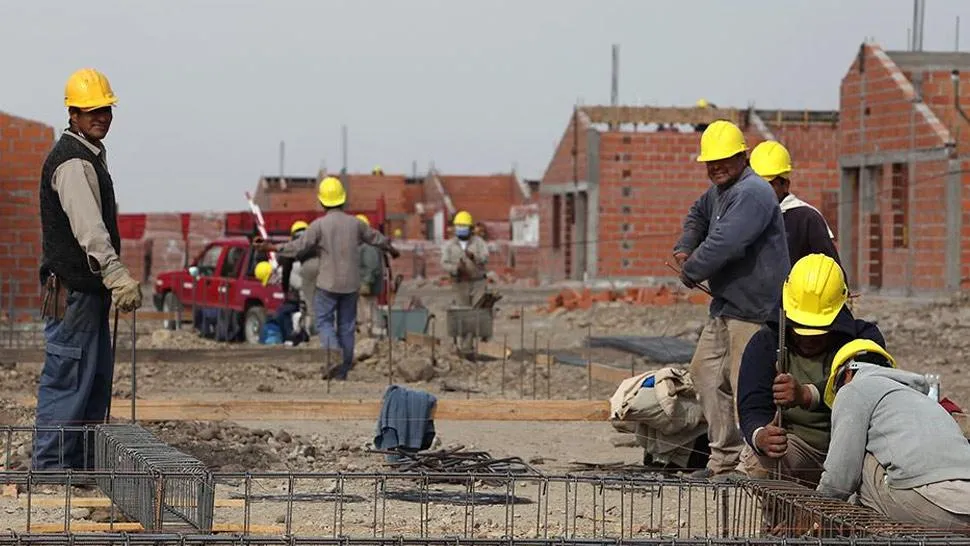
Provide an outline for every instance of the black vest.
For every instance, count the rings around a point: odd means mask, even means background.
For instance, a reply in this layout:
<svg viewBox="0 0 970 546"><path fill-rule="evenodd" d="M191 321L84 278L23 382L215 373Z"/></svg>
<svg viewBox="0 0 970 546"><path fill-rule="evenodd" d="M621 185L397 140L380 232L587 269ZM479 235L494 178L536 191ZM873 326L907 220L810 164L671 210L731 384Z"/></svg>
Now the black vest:
<svg viewBox="0 0 970 546"><path fill-rule="evenodd" d="M73 234L68 216L64 211L58 195L53 188L54 173L61 164L73 159L82 159L92 164L98 177L102 219L116 253L120 256L121 243L117 219L117 207L112 180L102 159L76 138L65 132L48 155L43 166L39 192L42 227L42 257L40 271L41 283L45 282L50 273L55 273L70 289L83 292L96 293L106 290L99 274L92 273L86 254Z"/></svg>

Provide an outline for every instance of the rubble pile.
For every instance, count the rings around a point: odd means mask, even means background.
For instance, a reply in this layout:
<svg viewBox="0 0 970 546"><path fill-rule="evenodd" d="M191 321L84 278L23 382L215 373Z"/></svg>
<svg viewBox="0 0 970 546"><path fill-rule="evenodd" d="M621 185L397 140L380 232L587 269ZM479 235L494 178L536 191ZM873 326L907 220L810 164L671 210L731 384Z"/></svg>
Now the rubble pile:
<svg viewBox="0 0 970 546"><path fill-rule="evenodd" d="M249 429L230 422L202 422L189 421L153 423L144 425L161 440L200 460L213 471L226 472L264 471L329 472L337 471L348 472L378 470L384 463L380 457L365 453L363 443L337 442L317 434L306 437L289 433L284 430Z"/></svg>
<svg viewBox="0 0 970 546"><path fill-rule="evenodd" d="M551 313L560 310L572 311L578 309L588 309L599 303L616 302L622 302L631 305L667 306L682 303L704 305L710 303L710 296L701 290L690 291L680 288L671 288L667 286L637 287L622 290L593 290L589 288L578 290L571 288L566 288L549 298L546 311Z"/></svg>

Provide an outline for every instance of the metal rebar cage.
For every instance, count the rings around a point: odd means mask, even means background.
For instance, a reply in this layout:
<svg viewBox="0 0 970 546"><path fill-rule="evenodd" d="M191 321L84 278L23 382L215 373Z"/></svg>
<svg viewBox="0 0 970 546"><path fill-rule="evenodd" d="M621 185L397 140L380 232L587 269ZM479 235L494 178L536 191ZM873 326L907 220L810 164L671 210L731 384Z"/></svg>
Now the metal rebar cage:
<svg viewBox="0 0 970 546"><path fill-rule="evenodd" d="M215 488L213 477L202 462L162 442L147 430L135 424L98 425L95 430L95 470L101 472L143 473L145 477L126 477L113 479L109 476L102 475L95 479L102 490L125 515L138 521L147 531L158 531L168 527L188 527L203 531L211 530L214 510Z"/></svg>

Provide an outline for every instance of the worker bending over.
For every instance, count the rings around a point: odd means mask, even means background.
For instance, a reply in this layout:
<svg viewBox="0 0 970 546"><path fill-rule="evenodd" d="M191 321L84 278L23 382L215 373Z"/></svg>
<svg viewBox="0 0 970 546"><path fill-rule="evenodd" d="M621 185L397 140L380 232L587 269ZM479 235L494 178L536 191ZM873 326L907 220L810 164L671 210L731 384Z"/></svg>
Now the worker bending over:
<svg viewBox="0 0 970 546"><path fill-rule="evenodd" d="M357 322L363 337L372 337L374 334L377 305L377 299L384 287L384 260L381 252L373 246L366 244L359 244L360 275L361 283ZM356 218L369 227L370 223L366 215L358 214Z"/></svg>
<svg viewBox="0 0 970 546"><path fill-rule="evenodd" d="M832 439L818 491L828 496L845 500L855 493L860 503L896 521L921 525L934 530L958 530L970 533L970 445L956 422L936 399L928 397L929 385L922 375L895 369L896 364L891 355L870 345L865 352L859 350L831 370L825 392L825 402L832 407Z"/></svg>
<svg viewBox="0 0 970 546"><path fill-rule="evenodd" d="M318 199L327 213L310 223L303 236L278 246L266 241L258 240L253 243L258 249L270 252L276 251L281 258L295 258L315 249L319 260L319 266L314 303L321 344L324 349L341 348L343 361L333 369L325 370L325 376L344 381L353 364L358 294L360 287L358 244L365 243L381 248L395 258L400 254L380 232L372 229L343 211L347 196L343 185L337 178L327 177L319 184Z"/></svg>
<svg viewBox="0 0 970 546"><path fill-rule="evenodd" d="M756 146L752 152L750 160L751 168L771 185L777 196L783 215L791 263L793 264L803 257L815 253L827 255L840 264L839 254L834 243L834 236L820 212L814 207L799 199L790 192L790 177L793 170L791 157L787 149L781 144L775 141L765 141Z"/></svg>
<svg viewBox="0 0 970 546"><path fill-rule="evenodd" d="M780 296L781 286L789 268L789 260L782 216L773 191L748 166L747 149L741 129L729 121L719 120L710 124L701 137L701 152L697 160L706 164L708 177L713 184L691 207L684 221L683 233L674 248L674 258L682 268L681 280L689 289L707 280L713 297L710 307L710 317L701 334L689 369L709 428L711 455L706 469L697 472L694 477L711 477L733 472L738 465L742 444L737 424L734 399L741 356L749 340L770 315Z"/></svg>
<svg viewBox="0 0 970 546"><path fill-rule="evenodd" d="M458 211L453 220L455 237L446 242L442 250L442 267L451 277L454 293L454 305L468 307L473 306L483 294L485 289L486 269L489 253L487 245L483 239L472 232L474 224L471 214L466 211ZM470 352L473 347L473 336L469 334L462 336L459 347L462 352Z"/></svg>
<svg viewBox="0 0 970 546"><path fill-rule="evenodd" d="M775 317L768 318L766 326L752 337L743 354L738 381L738 412L742 435L757 457L751 457L746 450L742 457L743 468L750 477L764 478L780 464L781 478L800 482L813 487L818 483L830 441L830 410L821 398L830 370L841 351L862 342L884 346L884 339L876 324L854 318L846 305L848 292L841 267L830 257L820 254L811 254L797 261L784 284L782 299L786 325L785 346L782 352L784 373L776 372L779 322ZM780 426L775 420L777 406L783 407Z"/></svg>
<svg viewBox="0 0 970 546"><path fill-rule="evenodd" d="M46 342L45 359L39 383L36 417L37 427L75 426L102 422L106 419L112 391L114 363L109 328L109 312L111 305L124 312L134 311L142 305L141 287L119 259L121 244L117 218L117 206L112 178L108 170L103 142L113 121L113 107L117 100L106 77L94 69L82 69L71 75L66 85L65 100L69 115L69 125L48 155L42 169L39 193L43 252L40 269L40 280L44 287L42 316L47 320L44 332ZM40 470L67 468L82 470L94 468L94 437L83 439L80 432L49 430L37 432L33 453L33 468Z"/></svg>

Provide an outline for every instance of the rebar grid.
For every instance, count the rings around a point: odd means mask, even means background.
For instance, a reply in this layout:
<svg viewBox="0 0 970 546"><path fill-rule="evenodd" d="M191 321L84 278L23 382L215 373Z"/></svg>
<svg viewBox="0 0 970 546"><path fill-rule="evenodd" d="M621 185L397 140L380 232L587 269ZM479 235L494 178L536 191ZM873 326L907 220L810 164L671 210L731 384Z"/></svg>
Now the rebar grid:
<svg viewBox="0 0 970 546"><path fill-rule="evenodd" d="M235 524L243 535L271 532L304 537L323 536L362 539L459 537L463 539L554 539L563 541L606 540L610 541L757 538L797 538L836 539L870 537L887 540L944 538L943 534L908 525L894 524L867 509L817 497L814 492L785 482L758 482L716 483L651 476L588 477L571 475L499 476L493 474L399 473L218 473L212 475L220 501L213 512L214 522ZM41 517L64 521L63 531L70 530L71 488L65 488L59 510L44 513L30 506L52 506L36 486L54 481L50 472L0 472L0 483L19 483L26 494L27 529ZM195 479L195 474L116 472L71 473L71 479L93 478L112 499L121 488L145 491L149 484ZM65 483L68 475L60 472L59 481Z"/></svg>
<svg viewBox="0 0 970 546"><path fill-rule="evenodd" d="M564 541L559 539L492 539L436 538L417 539L400 537L373 539L301 536L207 535L99 533L95 534L69 534L53 535L21 534L0 535L0 545L5 546L71 546L75 545L138 546L280 546L290 545L311 546L567 546L670 546L883 546L888 543L884 540L859 538L841 539L758 539L736 538L626 540L593 539ZM909 546L964 546L970 544L970 540L916 539L899 539L891 541L892 545Z"/></svg>
<svg viewBox="0 0 970 546"><path fill-rule="evenodd" d="M202 462L157 439L152 433L135 424L98 425L95 429L95 471L113 473L97 477L95 481L124 514L140 522L146 530L161 531L166 523L192 527L206 532L212 528L215 485L211 474ZM113 474L129 472L137 476L118 478Z"/></svg>

